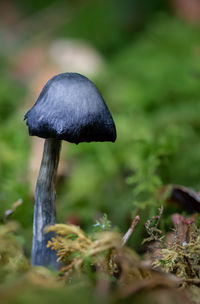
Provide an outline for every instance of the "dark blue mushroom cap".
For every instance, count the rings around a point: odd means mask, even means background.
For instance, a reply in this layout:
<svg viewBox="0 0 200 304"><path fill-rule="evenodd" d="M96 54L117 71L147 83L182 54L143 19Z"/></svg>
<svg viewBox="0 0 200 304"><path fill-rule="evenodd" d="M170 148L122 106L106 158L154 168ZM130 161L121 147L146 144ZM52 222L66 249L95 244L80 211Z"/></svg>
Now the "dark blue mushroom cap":
<svg viewBox="0 0 200 304"><path fill-rule="evenodd" d="M97 141L109 141L114 142L116 139L116 130L114 122L110 113L100 93L94 84L86 77L76 73L63 73L55 76L48 81L42 90L34 106L26 113L25 117L29 130L29 135L45 138L54 138L68 141L74 143Z"/></svg>

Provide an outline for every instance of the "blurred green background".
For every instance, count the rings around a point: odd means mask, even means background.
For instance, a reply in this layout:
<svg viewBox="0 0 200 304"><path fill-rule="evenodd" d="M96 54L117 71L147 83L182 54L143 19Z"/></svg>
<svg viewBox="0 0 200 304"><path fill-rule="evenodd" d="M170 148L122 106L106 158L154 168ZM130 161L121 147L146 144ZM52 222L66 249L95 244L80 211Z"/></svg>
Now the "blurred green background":
<svg viewBox="0 0 200 304"><path fill-rule="evenodd" d="M33 205L34 201L34 186L40 164L43 140L29 137L26 125L23 119L25 113L34 103L45 82L54 75L61 72L80 72L93 80L102 93L115 121L118 135L116 143L95 143L75 145L64 142L58 176L57 191L57 221L76 223L88 231L98 217L106 213L113 224L123 232L127 229L133 216L138 212L141 216L140 229L137 230L138 237L132 242L135 247L139 244L143 230L142 224L147 216L154 215L160 203L157 193L160 186L170 183L180 184L200 190L200 118L200 37L199 32L200 10L198 1L190 0L191 6L184 0L163 1L155 0L90 0L62 1L48 0L42 1L1 1L0 6L0 217L4 222L6 211L18 200L22 198L23 202L10 217L20 223L25 248L28 256L31 248Z"/></svg>

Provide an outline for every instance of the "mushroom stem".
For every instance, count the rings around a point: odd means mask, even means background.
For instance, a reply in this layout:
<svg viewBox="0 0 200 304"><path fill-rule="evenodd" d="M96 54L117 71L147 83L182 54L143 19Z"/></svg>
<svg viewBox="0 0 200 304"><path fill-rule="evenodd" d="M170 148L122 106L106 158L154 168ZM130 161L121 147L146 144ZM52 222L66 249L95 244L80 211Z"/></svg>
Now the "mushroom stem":
<svg viewBox="0 0 200 304"><path fill-rule="evenodd" d="M34 213L33 230L32 257L32 265L37 265L50 266L54 268L58 268L58 263L56 263L56 255L54 251L46 247L48 242L51 238L53 236L52 233L45 233L44 229L46 226L55 224L56 216L56 208L55 203L56 197L55 186L55 182L60 153L61 145L61 141L56 139L45 139L44 147L43 156L40 168L39 174L36 185Z"/></svg>

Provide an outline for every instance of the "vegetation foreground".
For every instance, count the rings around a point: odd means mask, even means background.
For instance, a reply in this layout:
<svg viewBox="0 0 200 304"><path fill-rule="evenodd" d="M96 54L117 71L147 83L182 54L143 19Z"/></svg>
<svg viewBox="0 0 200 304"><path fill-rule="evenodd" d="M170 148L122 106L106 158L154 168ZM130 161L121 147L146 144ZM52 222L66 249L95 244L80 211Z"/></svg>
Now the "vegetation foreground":
<svg viewBox="0 0 200 304"><path fill-rule="evenodd" d="M197 220L196 214L187 218L177 213L172 216L174 227L171 231L165 234L158 228L163 212L162 206L157 215L147 221L145 225L149 237L144 239L145 253L142 260L133 250L126 246L130 237L134 238L134 232L140 219L137 215L124 237L115 229L111 229L111 224L106 215L94 224L91 233L87 234L76 225L57 224L47 228L46 232L55 231L56 235L48 242L48 247L57 252L59 267L57 272L41 266L31 267L23 251L21 241L17 231L19 227L15 221L9 221L0 227L0 278L1 282L0 289L0 299L1 303L49 303L53 303L58 300L73 303L80 301L84 303L98 303L102 301L109 303L143 303L147 301L151 303L199 303L200 291L200 273L199 269L200 259L200 231L196 224Z"/></svg>

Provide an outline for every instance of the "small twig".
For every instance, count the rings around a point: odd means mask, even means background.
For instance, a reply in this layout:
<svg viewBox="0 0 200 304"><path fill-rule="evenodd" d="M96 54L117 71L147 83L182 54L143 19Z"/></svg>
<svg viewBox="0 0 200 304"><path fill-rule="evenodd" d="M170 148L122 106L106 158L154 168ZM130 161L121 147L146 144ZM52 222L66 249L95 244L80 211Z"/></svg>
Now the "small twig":
<svg viewBox="0 0 200 304"><path fill-rule="evenodd" d="M124 246L127 242L134 230L140 219L139 215L135 216L135 217L131 225L131 226L123 237L122 240L122 246Z"/></svg>
<svg viewBox="0 0 200 304"><path fill-rule="evenodd" d="M11 208L5 211L4 216L5 222L9 216L14 212L15 212L15 211L18 207L22 205L23 201L22 199L18 199L17 201L12 204Z"/></svg>
<svg viewBox="0 0 200 304"><path fill-rule="evenodd" d="M143 240L142 244L146 243L144 242L157 241L161 241L162 237L161 236L162 232L159 228L158 230L158 226L160 222L161 217L163 213L163 208L162 206L157 210L159 210L159 214L147 220L147 223L146 221L145 226L146 230L150 237L146 239ZM155 219L155 222L153 226L152 225L152 224Z"/></svg>

